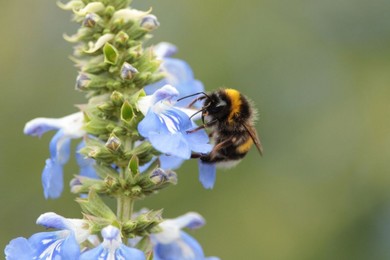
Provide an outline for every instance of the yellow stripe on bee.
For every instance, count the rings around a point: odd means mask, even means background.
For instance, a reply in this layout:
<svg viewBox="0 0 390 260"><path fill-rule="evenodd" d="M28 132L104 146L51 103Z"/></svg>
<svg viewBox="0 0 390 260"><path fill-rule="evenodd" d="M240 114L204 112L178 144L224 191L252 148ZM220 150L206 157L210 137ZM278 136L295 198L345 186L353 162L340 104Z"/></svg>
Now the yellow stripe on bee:
<svg viewBox="0 0 390 260"><path fill-rule="evenodd" d="M232 89L225 89L225 91L231 102L231 110L228 118L228 122L231 123L233 120L234 116L240 112L241 101L240 94L241 93L236 90Z"/></svg>
<svg viewBox="0 0 390 260"><path fill-rule="evenodd" d="M252 138L248 138L248 140L244 143L238 146L236 150L239 153L245 153L250 149L253 144L253 142Z"/></svg>

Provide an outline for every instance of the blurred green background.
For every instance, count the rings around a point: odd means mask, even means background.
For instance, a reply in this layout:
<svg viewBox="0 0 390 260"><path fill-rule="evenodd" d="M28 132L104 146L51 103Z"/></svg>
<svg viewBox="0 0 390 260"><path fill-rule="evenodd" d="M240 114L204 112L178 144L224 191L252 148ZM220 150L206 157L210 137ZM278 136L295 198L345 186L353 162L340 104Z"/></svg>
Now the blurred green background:
<svg viewBox="0 0 390 260"><path fill-rule="evenodd" d="M252 99L258 108L260 117L257 126L266 153L261 159L254 148L236 168L218 172L216 187L211 191L204 190L197 180L197 162L187 162L179 171L179 184L139 203L136 207L163 208L165 217L175 217L190 211L197 211L207 219L207 225L191 233L200 241L207 255L214 255L226 259L390 259L390 5L390 1L382 0L307 1L301 0L277 1L268 0L222 1L134 0L133 7L145 10L152 6L161 24L150 44L162 41L170 41L179 47L178 57L186 60L192 67L197 78L203 81L208 91L223 86L237 88ZM0 206L0 248L4 248L8 241L17 236L28 236L44 229L34 224L41 212L54 211L67 217L81 217L79 207L67 188L60 199L46 201L43 197L40 178L45 159L49 157L48 147L52 134L48 134L40 139L24 136L22 132L25 122L36 117L60 117L76 111L73 105L85 102L84 95L73 90L77 73L68 57L73 47L62 39L62 33L73 34L77 25L70 22L70 13L60 10L53 1L4 1L0 2L1 12L0 84L1 88L0 183L1 187ZM73 159L65 168L66 184L77 170Z"/></svg>

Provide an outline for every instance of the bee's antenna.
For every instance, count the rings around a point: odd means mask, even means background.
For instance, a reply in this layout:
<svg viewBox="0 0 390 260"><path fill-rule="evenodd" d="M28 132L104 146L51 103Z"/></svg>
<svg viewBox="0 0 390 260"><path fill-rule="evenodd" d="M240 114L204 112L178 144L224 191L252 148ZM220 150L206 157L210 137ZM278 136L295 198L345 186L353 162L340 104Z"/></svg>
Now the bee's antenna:
<svg viewBox="0 0 390 260"><path fill-rule="evenodd" d="M183 97L177 100L177 102L182 100L186 98L187 98L201 94L202 94L208 98L211 98L204 92L200 92L186 96Z"/></svg>

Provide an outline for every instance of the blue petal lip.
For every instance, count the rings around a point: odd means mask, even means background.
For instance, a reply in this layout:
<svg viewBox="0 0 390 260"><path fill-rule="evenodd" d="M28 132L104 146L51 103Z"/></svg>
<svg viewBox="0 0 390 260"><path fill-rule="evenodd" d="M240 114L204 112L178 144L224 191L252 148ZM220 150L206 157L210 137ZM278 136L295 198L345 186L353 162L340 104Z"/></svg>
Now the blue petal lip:
<svg viewBox="0 0 390 260"><path fill-rule="evenodd" d="M184 132L192 127L191 119L185 113L177 109L172 108L172 109L166 111L160 116L156 114L150 109L144 119L139 123L138 128L140 134L145 137L148 138L152 145L158 150L163 153L185 159L191 158L192 146L196 152L207 152L211 150L211 146L207 144L208 140L207 134L204 132L194 133L192 136ZM199 143L204 142L204 145Z"/></svg>
<svg viewBox="0 0 390 260"><path fill-rule="evenodd" d="M63 190L63 166L59 164L51 159L47 159L45 167L42 173L42 182L44 193L45 198L47 199L49 198L54 199L60 197L61 194Z"/></svg>
<svg viewBox="0 0 390 260"><path fill-rule="evenodd" d="M50 256L52 256L47 259L78 259L80 253L80 249L78 244L74 236L73 232L66 230L60 230L62 231L47 232L43 232L35 234L29 238L29 242L31 243L32 247L36 249L36 255L43 257L37 259L45 259Z"/></svg>
<svg viewBox="0 0 390 260"><path fill-rule="evenodd" d="M69 160L70 154L71 139L65 135L63 130L59 130L53 137L50 143L50 148L51 158L55 159L59 164L64 165Z"/></svg>
<svg viewBox="0 0 390 260"><path fill-rule="evenodd" d="M6 247L4 251L7 260L29 260L33 259L34 255L34 250L33 248L27 239L22 237L18 237L10 241L10 242Z"/></svg>
<svg viewBox="0 0 390 260"><path fill-rule="evenodd" d="M198 160L199 172L199 180L205 189L212 189L214 186L216 179L216 165L214 164L209 163L205 163L200 160Z"/></svg>
<svg viewBox="0 0 390 260"><path fill-rule="evenodd" d="M193 238L184 232L180 230L180 238L172 243L166 244L159 243L154 246L154 260L161 260L170 259L174 260L178 259L197 260L204 260L204 254L202 249L199 243Z"/></svg>
<svg viewBox="0 0 390 260"><path fill-rule="evenodd" d="M181 165L184 161L184 159L174 156L162 155L158 158L160 159L161 167L161 168L165 169L169 169L174 170L180 167Z"/></svg>
<svg viewBox="0 0 390 260"><path fill-rule="evenodd" d="M78 175L96 179L98 179L99 178L94 167L95 163L95 160L91 158L86 158L79 152L84 146L85 148L85 142L83 139L78 145L76 149L76 157L77 165L78 163L80 170Z"/></svg>
<svg viewBox="0 0 390 260"><path fill-rule="evenodd" d="M150 132L155 132L159 131L160 126L162 126L162 123L159 117L149 109L149 110L144 118L138 125L138 130L141 135L145 137L148 137Z"/></svg>

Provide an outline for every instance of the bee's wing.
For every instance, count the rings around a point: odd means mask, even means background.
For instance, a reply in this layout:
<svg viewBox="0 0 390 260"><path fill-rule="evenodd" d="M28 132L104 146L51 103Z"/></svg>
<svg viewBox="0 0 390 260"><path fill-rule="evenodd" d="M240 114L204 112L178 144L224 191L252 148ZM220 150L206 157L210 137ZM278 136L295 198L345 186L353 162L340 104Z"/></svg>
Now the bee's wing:
<svg viewBox="0 0 390 260"><path fill-rule="evenodd" d="M256 147L260 154L261 155L263 155L263 148L257 133L256 129L251 125L250 125L243 123L243 125L247 131L248 133L251 137Z"/></svg>

